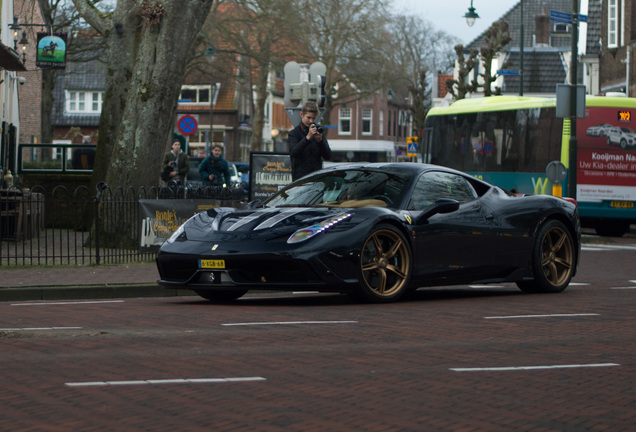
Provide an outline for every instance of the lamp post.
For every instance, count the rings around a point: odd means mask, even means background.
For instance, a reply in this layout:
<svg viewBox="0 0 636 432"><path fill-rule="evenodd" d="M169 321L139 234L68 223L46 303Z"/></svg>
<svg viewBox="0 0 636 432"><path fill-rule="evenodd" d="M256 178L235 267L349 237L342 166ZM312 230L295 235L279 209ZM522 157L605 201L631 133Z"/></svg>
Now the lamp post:
<svg viewBox="0 0 636 432"><path fill-rule="evenodd" d="M480 18L478 14L476 12L474 7L473 6L473 0L471 0L471 5L468 9L468 10L464 16L465 19L468 26L471 27L474 25L476 19Z"/></svg>
<svg viewBox="0 0 636 432"><path fill-rule="evenodd" d="M37 24L19 23L18 17L14 16L13 21L9 26L10 29L13 30L14 42L14 49L17 50L17 45L21 45L21 50L24 64L26 62L27 46L29 43L27 39L27 35L25 30L22 31L22 35L20 40L18 42L18 37L19 33L23 26L28 27L48 27L51 34L52 32L52 26L44 24Z"/></svg>
<svg viewBox="0 0 636 432"><path fill-rule="evenodd" d="M213 121L214 117L213 113L216 88L213 77L212 72L210 82L211 82L210 97L210 126L209 137L206 144L206 157L210 151L210 146L214 141L214 134ZM205 58L212 67L216 56L216 52L210 43L205 53Z"/></svg>

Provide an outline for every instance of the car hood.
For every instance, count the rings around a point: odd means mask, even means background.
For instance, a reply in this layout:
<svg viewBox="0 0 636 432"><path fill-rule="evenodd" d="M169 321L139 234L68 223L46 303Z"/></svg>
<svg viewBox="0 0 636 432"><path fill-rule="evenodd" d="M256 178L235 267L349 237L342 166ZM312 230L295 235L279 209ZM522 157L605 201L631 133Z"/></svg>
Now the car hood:
<svg viewBox="0 0 636 432"><path fill-rule="evenodd" d="M184 225L186 235L189 240L209 241L211 238L221 236L227 240L234 238L248 238L256 236L267 238L271 238L292 233L299 229L314 225L341 215L352 215L351 209L311 207L312 208L293 207L295 208L265 208L253 210L243 210L239 211L232 208L216 208L197 214Z"/></svg>

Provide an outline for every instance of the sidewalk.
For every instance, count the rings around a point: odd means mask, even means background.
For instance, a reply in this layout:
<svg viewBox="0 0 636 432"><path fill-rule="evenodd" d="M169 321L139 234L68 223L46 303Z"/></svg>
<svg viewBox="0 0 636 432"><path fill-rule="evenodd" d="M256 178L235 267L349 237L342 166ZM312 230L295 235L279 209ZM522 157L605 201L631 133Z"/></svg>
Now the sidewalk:
<svg viewBox="0 0 636 432"><path fill-rule="evenodd" d="M120 265L85 266L69 267L0 267L0 301L41 300L68 299L105 298L139 297L193 295L190 291L167 289L159 286L156 282L159 276L155 262L151 263L135 263Z"/></svg>

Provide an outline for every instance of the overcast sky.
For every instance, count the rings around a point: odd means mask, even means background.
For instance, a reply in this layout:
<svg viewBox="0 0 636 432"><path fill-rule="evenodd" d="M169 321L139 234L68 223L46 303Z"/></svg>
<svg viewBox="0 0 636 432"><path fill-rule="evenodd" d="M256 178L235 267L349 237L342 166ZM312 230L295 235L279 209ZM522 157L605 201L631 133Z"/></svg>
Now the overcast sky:
<svg viewBox="0 0 636 432"><path fill-rule="evenodd" d="M480 17L472 27L468 27L464 16L471 4L471 0L393 0L394 12L418 16L424 20L430 21L436 29L445 31L450 34L460 38L464 44L469 43L487 29L491 24L499 19L515 5L520 0L473 0L473 6Z"/></svg>

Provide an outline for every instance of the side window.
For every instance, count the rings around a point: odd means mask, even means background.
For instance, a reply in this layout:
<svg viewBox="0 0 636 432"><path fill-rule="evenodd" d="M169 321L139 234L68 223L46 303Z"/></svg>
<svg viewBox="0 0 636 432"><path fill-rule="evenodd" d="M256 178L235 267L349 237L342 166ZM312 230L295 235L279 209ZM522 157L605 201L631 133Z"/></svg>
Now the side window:
<svg viewBox="0 0 636 432"><path fill-rule="evenodd" d="M467 180L460 176L453 174L441 172L425 172L418 180L415 186L410 203L408 208L412 210L422 210L433 204L436 200L444 198L456 200L460 202L467 202L475 199L477 195L474 189Z"/></svg>

